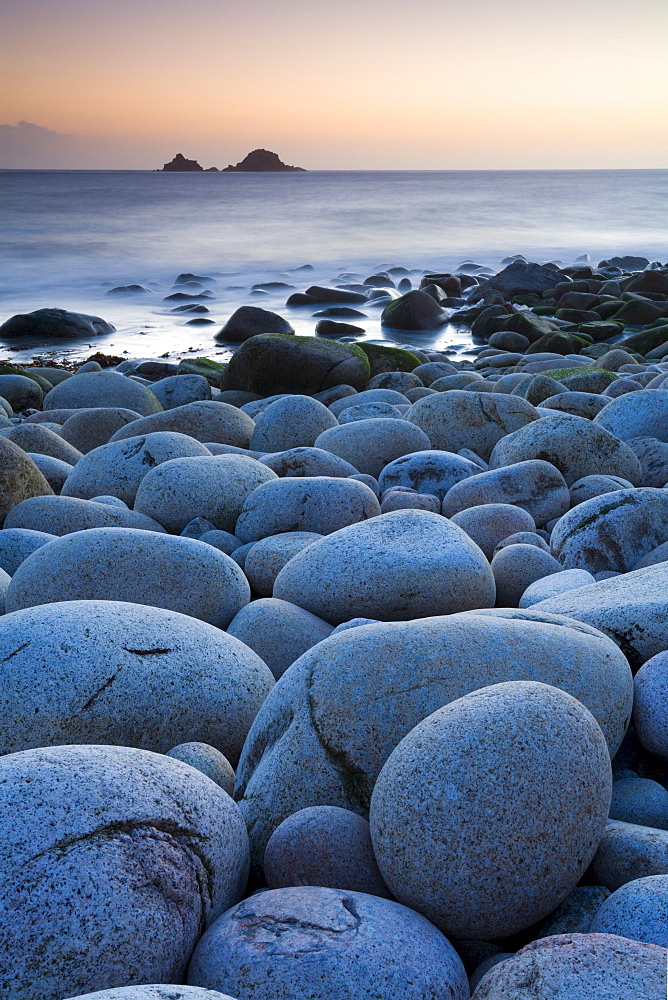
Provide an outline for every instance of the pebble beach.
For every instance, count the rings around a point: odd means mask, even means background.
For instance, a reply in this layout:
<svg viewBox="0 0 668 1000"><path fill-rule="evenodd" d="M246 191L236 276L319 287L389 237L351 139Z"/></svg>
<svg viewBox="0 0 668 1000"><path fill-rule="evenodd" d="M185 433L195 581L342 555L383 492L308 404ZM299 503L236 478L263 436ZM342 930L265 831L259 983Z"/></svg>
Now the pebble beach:
<svg viewBox="0 0 668 1000"><path fill-rule="evenodd" d="M612 1000L665 1000L668 968L668 262L614 252L556 262L513 253L493 267L471 259L441 270L402 266L319 279L306 264L286 282L265 282L214 326L205 303L216 277L198 270L176 272L164 293L169 309L208 323L208 349L128 356L107 317L48 306L1 317L0 426L0 1000ZM138 282L109 288L110 302L151 293Z"/></svg>

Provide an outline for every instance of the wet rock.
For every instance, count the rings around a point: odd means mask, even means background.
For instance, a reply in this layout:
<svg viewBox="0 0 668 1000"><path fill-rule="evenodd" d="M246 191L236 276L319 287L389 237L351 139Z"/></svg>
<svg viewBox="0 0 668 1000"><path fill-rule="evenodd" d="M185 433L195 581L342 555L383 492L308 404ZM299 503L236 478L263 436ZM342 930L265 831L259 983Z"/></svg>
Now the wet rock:
<svg viewBox="0 0 668 1000"><path fill-rule="evenodd" d="M274 334L289 335L294 334L294 329L289 322L276 313L253 306L242 306L236 310L221 329L216 336L217 340L239 343L259 334Z"/></svg>
<svg viewBox="0 0 668 1000"><path fill-rule="evenodd" d="M356 389L362 389L369 378L370 368L366 354L356 345L345 344L314 337L290 336L275 334L263 334L244 342L233 355L228 366L223 388L256 392L264 396L282 392L313 394L340 384L347 384Z"/></svg>
<svg viewBox="0 0 668 1000"><path fill-rule="evenodd" d="M41 408L44 395L43 391L39 384L34 380L19 374L0 374L0 394L10 405L15 412L19 412L25 409L34 408Z"/></svg>
<svg viewBox="0 0 668 1000"><path fill-rule="evenodd" d="M446 324L448 320L448 315L434 298L423 291L413 290L387 304L381 315L381 326L387 328L412 331L434 330Z"/></svg>
<svg viewBox="0 0 668 1000"><path fill-rule="evenodd" d="M5 338L27 336L38 339L47 338L89 339L90 337L113 332L116 328L100 317L77 313L57 308L44 308L25 314L16 314L0 326L0 337Z"/></svg>

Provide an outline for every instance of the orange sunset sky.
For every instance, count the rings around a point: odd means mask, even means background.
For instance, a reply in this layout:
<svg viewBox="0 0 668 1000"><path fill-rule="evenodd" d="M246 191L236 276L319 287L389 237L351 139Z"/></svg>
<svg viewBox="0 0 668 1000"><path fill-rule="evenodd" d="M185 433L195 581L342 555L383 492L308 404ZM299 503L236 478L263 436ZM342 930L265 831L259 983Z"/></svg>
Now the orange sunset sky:
<svg viewBox="0 0 668 1000"><path fill-rule="evenodd" d="M443 0L329 0L241 0L4 0L0 36L0 167L156 168L179 151L207 166L236 162L257 145L278 151L284 160L313 169L388 169L664 167L668 160L668 0L561 0L474 0L465 4Z"/></svg>

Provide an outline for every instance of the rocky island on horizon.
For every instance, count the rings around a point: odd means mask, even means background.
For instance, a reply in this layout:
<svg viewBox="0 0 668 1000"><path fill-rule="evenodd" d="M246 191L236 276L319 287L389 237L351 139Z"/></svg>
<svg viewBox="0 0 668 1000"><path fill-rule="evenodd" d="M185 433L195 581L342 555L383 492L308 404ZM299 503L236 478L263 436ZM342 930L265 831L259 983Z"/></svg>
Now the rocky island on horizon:
<svg viewBox="0 0 668 1000"><path fill-rule="evenodd" d="M305 172L305 168L285 164L276 153L263 149L257 149L252 151L241 161L235 165L229 164L222 172ZM173 159L162 166L158 172L205 172L205 169L195 160L188 159L178 152ZM206 172L219 172L218 167L209 167Z"/></svg>

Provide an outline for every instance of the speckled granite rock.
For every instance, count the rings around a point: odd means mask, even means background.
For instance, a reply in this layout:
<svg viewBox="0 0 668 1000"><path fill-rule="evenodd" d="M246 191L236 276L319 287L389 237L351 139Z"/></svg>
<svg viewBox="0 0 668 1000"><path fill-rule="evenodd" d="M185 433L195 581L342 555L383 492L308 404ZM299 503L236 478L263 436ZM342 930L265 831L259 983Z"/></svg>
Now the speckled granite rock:
<svg viewBox="0 0 668 1000"><path fill-rule="evenodd" d="M592 933L614 934L630 939L659 945L668 949L668 875L655 875L629 882L618 889L604 901L594 918L591 928Z"/></svg>

